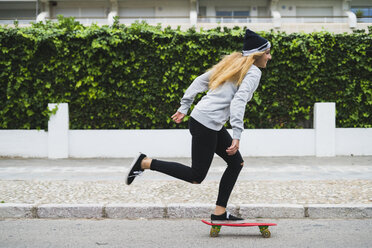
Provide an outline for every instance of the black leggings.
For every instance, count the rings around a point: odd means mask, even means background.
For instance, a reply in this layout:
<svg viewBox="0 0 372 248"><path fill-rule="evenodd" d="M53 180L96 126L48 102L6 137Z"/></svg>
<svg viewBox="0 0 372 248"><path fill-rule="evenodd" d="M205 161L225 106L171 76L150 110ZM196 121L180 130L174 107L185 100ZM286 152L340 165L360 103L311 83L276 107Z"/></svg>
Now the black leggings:
<svg viewBox="0 0 372 248"><path fill-rule="evenodd" d="M192 136L192 166L189 167L179 163L163 161L153 159L151 165L151 169L191 183L196 183L200 184L205 178L207 174L213 159L214 153L220 156L227 163L227 167L221 179L219 187L219 191L216 205L226 207L229 198L241 170L244 162L239 151L237 151L235 155L230 156L226 153L226 149L232 144L232 139L225 127L218 131L211 130L190 117L189 124L189 129Z"/></svg>

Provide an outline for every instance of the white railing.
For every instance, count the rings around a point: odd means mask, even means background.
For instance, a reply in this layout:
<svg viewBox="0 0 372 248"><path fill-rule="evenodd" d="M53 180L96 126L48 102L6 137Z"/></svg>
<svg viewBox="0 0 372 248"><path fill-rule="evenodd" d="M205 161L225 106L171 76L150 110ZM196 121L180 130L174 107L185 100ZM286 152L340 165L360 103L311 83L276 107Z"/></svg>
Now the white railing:
<svg viewBox="0 0 372 248"><path fill-rule="evenodd" d="M372 23L372 16L369 16L365 17L357 18L357 22L360 23Z"/></svg>
<svg viewBox="0 0 372 248"><path fill-rule="evenodd" d="M314 16L298 17L300 16L294 17L286 16L282 16L281 18L281 22L284 23L347 23L348 21L348 17L346 16L323 16L325 17Z"/></svg>
<svg viewBox="0 0 372 248"><path fill-rule="evenodd" d="M269 16L259 17L234 17L212 16L197 17L197 23L245 23L273 23L275 19ZM128 24L138 21L145 21L150 24L155 24L159 23L164 24L190 24L190 16L171 16L149 17L119 17L119 23ZM348 23L348 16L327 16L323 17L311 16L304 17L298 16L295 17L283 16L279 19L281 23ZM85 25L96 23L100 25L105 25L109 23L107 17L76 17L75 20ZM5 25L12 25L17 20L19 24L24 25L36 22L36 19L26 18L0 18L0 24ZM372 17L364 17L362 18L358 18L358 23L372 23ZM53 21L57 21L57 18L46 18Z"/></svg>
<svg viewBox="0 0 372 248"><path fill-rule="evenodd" d="M204 17L199 17L198 19L198 23L271 23L273 22L273 18L271 17L221 17L211 16L208 16Z"/></svg>
<svg viewBox="0 0 372 248"><path fill-rule="evenodd" d="M34 19L29 18L27 19L14 19L6 18L8 19L2 18L0 16L0 25L12 25L15 23L13 22L18 22L19 25L28 25L32 23L35 23L36 22L36 18Z"/></svg>
<svg viewBox="0 0 372 248"><path fill-rule="evenodd" d="M36 23L36 17L35 19L27 18L1 18L0 16L0 25L12 25L15 23L13 22L18 22L19 25L28 25L32 23ZM104 25L108 24L108 19L105 17L85 17L83 18L75 17L75 21L77 21L81 23L81 24L88 25L95 23L96 23L100 25ZM56 18L47 18L44 20L49 20L53 22L57 22L59 20Z"/></svg>
<svg viewBox="0 0 372 248"><path fill-rule="evenodd" d="M128 24L136 22L140 22L144 21L150 24L159 24L157 23L166 24L189 24L190 22L190 17L186 16L181 16L177 17L171 16L161 16L159 17L119 17L119 22L124 24Z"/></svg>
<svg viewBox="0 0 372 248"><path fill-rule="evenodd" d="M106 18L90 17L86 17L88 18L76 18L74 19L84 25L89 25L95 23L99 25L108 25L109 23L108 24L108 19ZM56 21L56 19L53 20Z"/></svg>

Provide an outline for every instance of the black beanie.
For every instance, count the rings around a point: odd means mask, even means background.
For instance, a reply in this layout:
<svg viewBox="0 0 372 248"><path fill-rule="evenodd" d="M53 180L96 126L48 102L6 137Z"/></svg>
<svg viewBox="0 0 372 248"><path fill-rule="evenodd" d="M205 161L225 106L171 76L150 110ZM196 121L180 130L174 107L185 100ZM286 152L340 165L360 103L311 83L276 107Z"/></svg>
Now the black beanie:
<svg viewBox="0 0 372 248"><path fill-rule="evenodd" d="M248 56L253 53L256 52L262 52L266 50L271 47L271 45L269 41L263 38L254 32L248 29L247 29L245 34L244 41L243 50L242 52L243 56Z"/></svg>

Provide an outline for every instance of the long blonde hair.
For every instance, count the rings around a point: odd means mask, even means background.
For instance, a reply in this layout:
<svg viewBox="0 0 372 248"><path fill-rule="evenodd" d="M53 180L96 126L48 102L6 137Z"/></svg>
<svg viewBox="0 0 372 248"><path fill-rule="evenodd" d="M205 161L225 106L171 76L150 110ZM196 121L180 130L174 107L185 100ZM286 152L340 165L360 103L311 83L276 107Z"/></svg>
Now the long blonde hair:
<svg viewBox="0 0 372 248"><path fill-rule="evenodd" d="M235 52L226 56L217 64L211 68L212 72L209 83L209 89L213 90L217 88L221 85L228 81L234 82L239 87L245 76L252 65L255 61L257 59L262 56L266 52L257 52L252 54L248 56L243 56L241 52Z"/></svg>

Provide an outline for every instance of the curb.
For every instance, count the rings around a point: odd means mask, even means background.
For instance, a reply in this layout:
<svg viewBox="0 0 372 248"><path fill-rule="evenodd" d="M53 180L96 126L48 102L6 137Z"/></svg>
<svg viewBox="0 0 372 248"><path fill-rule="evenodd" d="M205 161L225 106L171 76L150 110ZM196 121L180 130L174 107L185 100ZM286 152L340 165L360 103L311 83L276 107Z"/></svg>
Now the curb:
<svg viewBox="0 0 372 248"><path fill-rule="evenodd" d="M62 218L95 218L99 219L103 218L116 219L137 219L141 218L148 219L156 219L167 218L171 219L204 218L209 218L215 206L211 204L189 204L185 203L164 205L162 204L139 204L137 203L117 204L46 204L41 205L29 204L5 203L0 205L0 218L39 218L46 219L51 218L55 219ZM307 205L289 204L243 204L241 205L229 205L228 208L232 214L246 218L302 218L325 219L367 219L372 218L372 204L311 204Z"/></svg>

